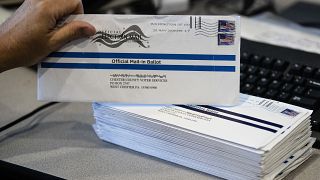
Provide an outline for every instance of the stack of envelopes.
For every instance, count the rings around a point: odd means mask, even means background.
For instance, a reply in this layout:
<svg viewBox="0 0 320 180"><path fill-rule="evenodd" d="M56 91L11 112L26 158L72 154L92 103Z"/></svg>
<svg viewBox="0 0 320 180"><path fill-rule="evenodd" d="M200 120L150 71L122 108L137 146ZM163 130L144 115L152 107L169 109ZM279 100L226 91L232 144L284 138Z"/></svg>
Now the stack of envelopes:
<svg viewBox="0 0 320 180"><path fill-rule="evenodd" d="M311 156L314 140L311 136L310 116L313 111L276 101L242 94L239 105L231 107L217 107L205 105L119 105L103 103L93 103L95 121L94 128L98 136L103 140L116 144L150 155L223 178L230 179L281 179Z"/></svg>

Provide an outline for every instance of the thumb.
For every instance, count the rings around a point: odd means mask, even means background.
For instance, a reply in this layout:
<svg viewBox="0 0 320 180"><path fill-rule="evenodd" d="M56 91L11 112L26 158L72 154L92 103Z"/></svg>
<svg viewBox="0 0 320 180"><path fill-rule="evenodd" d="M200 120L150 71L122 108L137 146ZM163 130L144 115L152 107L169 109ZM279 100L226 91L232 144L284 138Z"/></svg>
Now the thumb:
<svg viewBox="0 0 320 180"><path fill-rule="evenodd" d="M93 26L86 22L80 21L73 21L63 26L58 30L57 30L53 36L54 42L53 46L57 48L61 47L62 46L71 41L81 38L86 38L94 35L96 32L95 28Z"/></svg>

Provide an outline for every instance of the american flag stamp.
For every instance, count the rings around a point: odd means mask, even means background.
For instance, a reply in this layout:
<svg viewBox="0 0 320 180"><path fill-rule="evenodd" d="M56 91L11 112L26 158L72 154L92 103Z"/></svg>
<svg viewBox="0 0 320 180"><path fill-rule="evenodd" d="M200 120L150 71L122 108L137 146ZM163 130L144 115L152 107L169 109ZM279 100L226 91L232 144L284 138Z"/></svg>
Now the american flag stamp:
<svg viewBox="0 0 320 180"><path fill-rule="evenodd" d="M233 34L218 34L218 45L234 45L234 39L235 39Z"/></svg>
<svg viewBox="0 0 320 180"><path fill-rule="evenodd" d="M219 20L218 23L218 32L235 32L235 21Z"/></svg>

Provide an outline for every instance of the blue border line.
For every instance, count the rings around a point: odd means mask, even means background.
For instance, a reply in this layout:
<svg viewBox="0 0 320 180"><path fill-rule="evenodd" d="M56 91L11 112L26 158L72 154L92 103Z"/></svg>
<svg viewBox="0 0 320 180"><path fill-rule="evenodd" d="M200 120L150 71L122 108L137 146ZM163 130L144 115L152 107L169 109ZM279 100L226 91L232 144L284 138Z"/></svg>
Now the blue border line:
<svg viewBox="0 0 320 180"><path fill-rule="evenodd" d="M265 124L279 128L281 128L284 126L282 125L268 121L260 119L250 116L234 112L225 110L223 109L217 108L212 106L204 105L198 105L201 107L207 108L213 110L221 112L232 115L240 117L251 120Z"/></svg>
<svg viewBox="0 0 320 180"><path fill-rule="evenodd" d="M110 64L88 63L63 63L45 62L41 62L41 68L46 68L67 69L115 69L136 70L157 70L178 71L197 71L228 72L235 72L235 66L205 66L183 65L158 65L136 64Z"/></svg>
<svg viewBox="0 0 320 180"><path fill-rule="evenodd" d="M103 52L105 53L87 52L53 52L47 57L58 58L116 58L137 59L152 59L173 60L204 60L225 61L236 61L236 56L234 55L218 55L196 54L165 54L143 53L111 53Z"/></svg>
<svg viewBox="0 0 320 180"><path fill-rule="evenodd" d="M230 117L219 114L217 114L210 112L202 110L185 105L174 105L176 106L187 109L198 112L209 115L217 117L223 119L238 123L253 127L264 130L274 133L278 132L277 131L277 130L270 128L262 126L248 122L237 119Z"/></svg>

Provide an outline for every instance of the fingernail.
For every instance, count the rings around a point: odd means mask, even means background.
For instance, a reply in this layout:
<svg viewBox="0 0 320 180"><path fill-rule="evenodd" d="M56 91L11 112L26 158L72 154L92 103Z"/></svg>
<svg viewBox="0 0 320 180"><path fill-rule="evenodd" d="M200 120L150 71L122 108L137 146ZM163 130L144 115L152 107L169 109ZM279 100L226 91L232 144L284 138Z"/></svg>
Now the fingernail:
<svg viewBox="0 0 320 180"><path fill-rule="evenodd" d="M96 32L96 30L92 27L85 27L81 29L83 34L88 37L93 36Z"/></svg>

